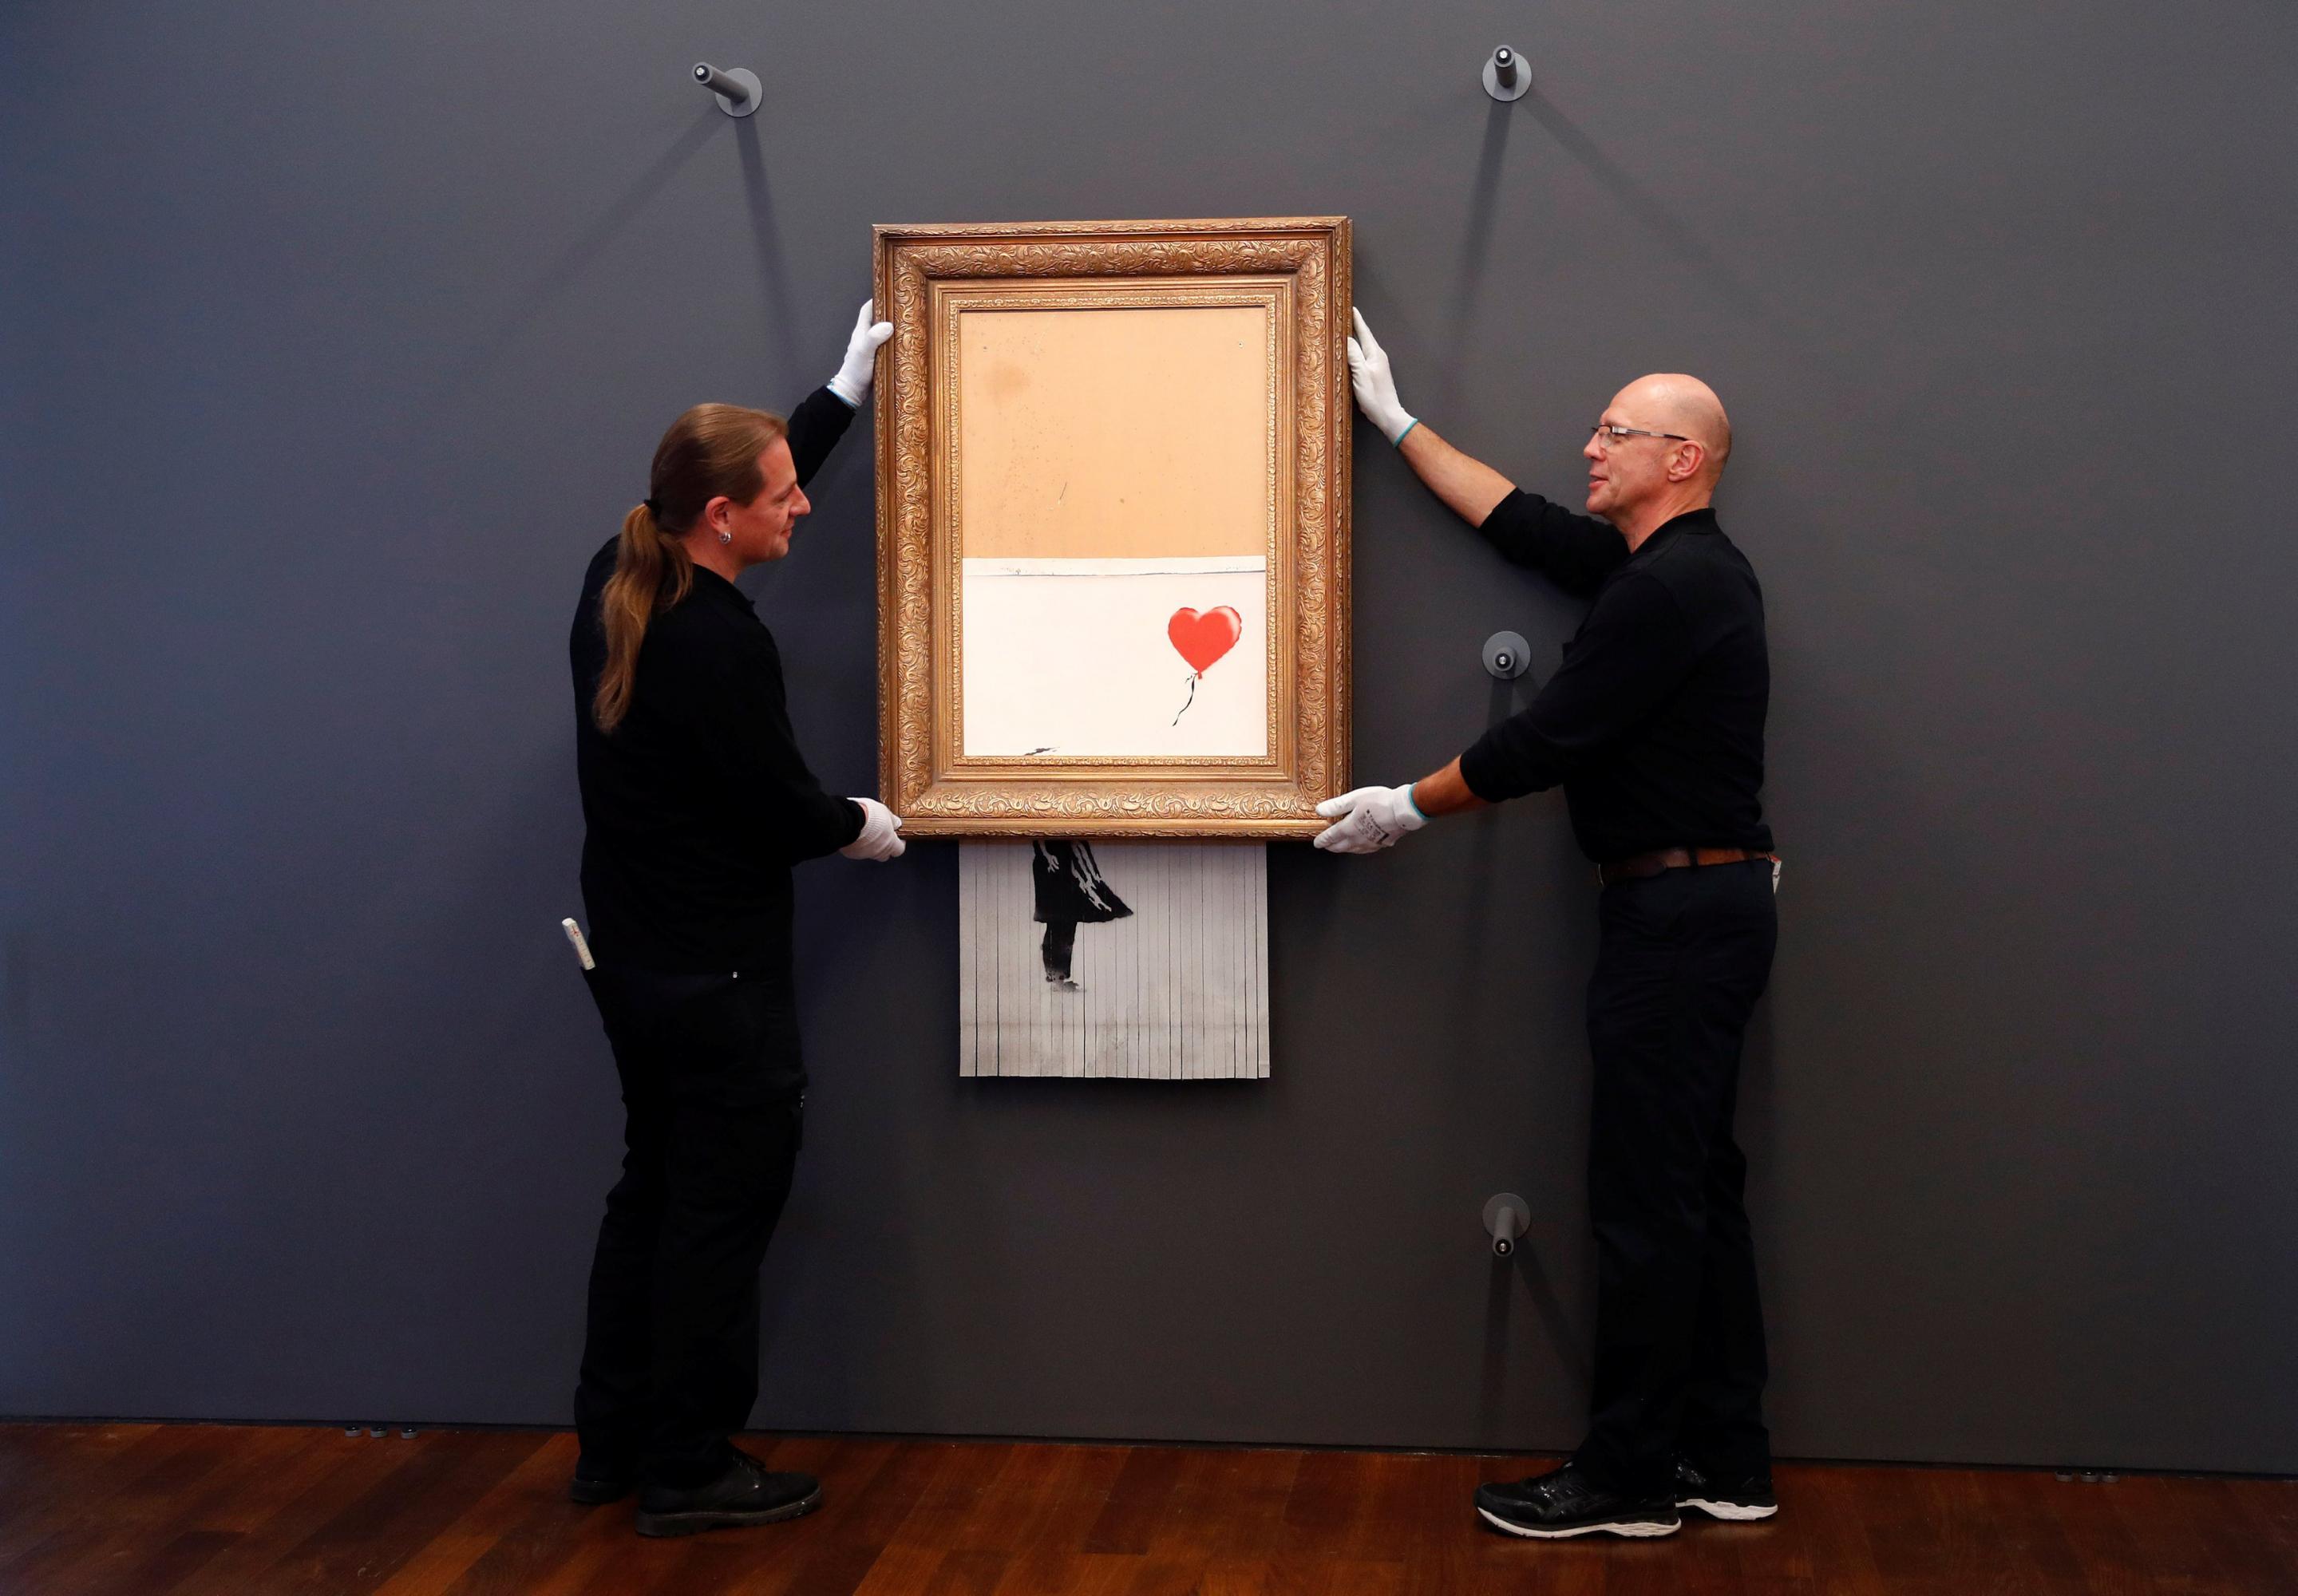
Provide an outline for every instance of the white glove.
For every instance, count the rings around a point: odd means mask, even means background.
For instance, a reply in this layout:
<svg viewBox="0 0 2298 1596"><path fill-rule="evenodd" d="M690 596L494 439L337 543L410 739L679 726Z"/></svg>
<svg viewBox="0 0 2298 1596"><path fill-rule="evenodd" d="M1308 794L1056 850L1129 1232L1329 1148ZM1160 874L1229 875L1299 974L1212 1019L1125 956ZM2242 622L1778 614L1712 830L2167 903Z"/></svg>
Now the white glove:
<svg viewBox="0 0 2298 1596"><path fill-rule="evenodd" d="M877 350L892 336L893 327L889 321L872 321L873 301L865 300L861 308L840 368L826 385L848 406L858 409L872 388Z"/></svg>
<svg viewBox="0 0 2298 1596"><path fill-rule="evenodd" d="M1318 815L1338 822L1316 836L1313 846L1320 850L1343 853L1368 853L1390 847L1404 834L1422 828L1428 821L1412 802L1411 783L1401 787L1363 786L1318 804Z"/></svg>
<svg viewBox="0 0 2298 1596"><path fill-rule="evenodd" d="M1347 341L1348 361L1354 396L1364 415L1396 446L1416 421L1401 405L1388 358L1361 316L1352 307L1352 315L1354 334Z"/></svg>
<svg viewBox="0 0 2298 1596"><path fill-rule="evenodd" d="M863 827L856 840L839 851L847 858L872 861L884 861L900 857L905 851L905 843L898 834L903 822L879 801L865 797L855 797L848 800L861 807L864 818Z"/></svg>

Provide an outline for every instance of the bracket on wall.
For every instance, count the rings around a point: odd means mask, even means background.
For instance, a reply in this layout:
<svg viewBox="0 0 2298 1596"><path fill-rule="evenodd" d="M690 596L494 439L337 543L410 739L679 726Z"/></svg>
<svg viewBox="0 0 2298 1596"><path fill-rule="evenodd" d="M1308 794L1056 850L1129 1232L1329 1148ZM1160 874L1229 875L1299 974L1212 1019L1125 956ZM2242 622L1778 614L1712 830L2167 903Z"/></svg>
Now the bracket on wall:
<svg viewBox="0 0 2298 1596"><path fill-rule="evenodd" d="M1512 48L1504 45L1498 48L1483 65L1482 78L1484 88L1493 100L1511 103L1529 92L1532 83L1529 70Z"/></svg>
<svg viewBox="0 0 2298 1596"><path fill-rule="evenodd" d="M1512 1255L1517 1239L1528 1229L1530 1216L1528 1205L1517 1194L1504 1192L1490 1197L1483 1211L1483 1224L1492 1238L1492 1250L1495 1256L1505 1258Z"/></svg>
<svg viewBox="0 0 2298 1596"><path fill-rule="evenodd" d="M706 62L698 62L691 69L694 80L717 95L720 109L731 117L748 117L758 109L762 97L762 85L754 72L741 69L723 70Z"/></svg>
<svg viewBox="0 0 2298 1596"><path fill-rule="evenodd" d="M1482 656L1484 667L1492 677L1502 680L1511 680L1522 676L1527 668L1529 646L1525 637L1512 631L1500 631L1488 638L1483 646Z"/></svg>

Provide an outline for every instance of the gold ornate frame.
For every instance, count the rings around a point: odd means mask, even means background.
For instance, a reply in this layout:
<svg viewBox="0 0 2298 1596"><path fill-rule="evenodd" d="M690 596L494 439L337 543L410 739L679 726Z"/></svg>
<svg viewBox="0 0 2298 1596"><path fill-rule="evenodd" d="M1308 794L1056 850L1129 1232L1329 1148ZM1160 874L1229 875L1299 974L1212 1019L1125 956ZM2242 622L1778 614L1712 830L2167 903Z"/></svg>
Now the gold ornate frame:
<svg viewBox="0 0 2298 1596"><path fill-rule="evenodd" d="M1351 291L1350 223L1344 217L877 227L873 229L873 292L895 330L876 396L881 794L913 835L1308 836L1323 828L1314 806L1350 786L1350 419L1345 351ZM955 531L956 318L964 309L1133 307L1186 303L1269 306L1277 479L1269 552L1269 753L1261 757L1027 759L963 755L959 740L959 545Z"/></svg>

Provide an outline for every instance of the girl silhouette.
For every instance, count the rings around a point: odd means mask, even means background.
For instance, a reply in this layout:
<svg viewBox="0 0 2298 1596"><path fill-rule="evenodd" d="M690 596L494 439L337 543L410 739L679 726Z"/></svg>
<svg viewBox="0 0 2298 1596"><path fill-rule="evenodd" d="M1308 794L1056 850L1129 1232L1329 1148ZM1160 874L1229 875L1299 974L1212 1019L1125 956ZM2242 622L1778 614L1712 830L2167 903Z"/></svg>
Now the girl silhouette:
<svg viewBox="0 0 2298 1596"><path fill-rule="evenodd" d="M1108 923L1133 913L1102 877L1089 842L1064 839L1033 842L1034 919L1046 926L1041 950L1046 982L1066 991L1079 990L1071 975L1072 955L1078 925Z"/></svg>

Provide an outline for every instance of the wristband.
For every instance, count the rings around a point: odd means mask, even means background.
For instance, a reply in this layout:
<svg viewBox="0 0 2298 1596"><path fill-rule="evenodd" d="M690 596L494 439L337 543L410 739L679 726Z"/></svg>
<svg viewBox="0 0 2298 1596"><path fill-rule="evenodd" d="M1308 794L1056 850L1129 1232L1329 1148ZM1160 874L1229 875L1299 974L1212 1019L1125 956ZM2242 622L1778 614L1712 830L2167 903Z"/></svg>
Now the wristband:
<svg viewBox="0 0 2298 1596"><path fill-rule="evenodd" d="M1393 441L1393 447L1400 448L1403 440L1414 428L1420 424L1418 417L1409 418L1407 426L1400 432Z"/></svg>

